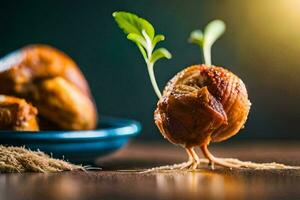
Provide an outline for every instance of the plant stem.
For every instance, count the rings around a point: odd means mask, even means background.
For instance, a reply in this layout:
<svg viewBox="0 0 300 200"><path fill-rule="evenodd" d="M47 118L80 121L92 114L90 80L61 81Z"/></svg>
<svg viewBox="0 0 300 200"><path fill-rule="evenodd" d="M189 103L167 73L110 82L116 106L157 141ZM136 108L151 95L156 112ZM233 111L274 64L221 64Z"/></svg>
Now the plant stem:
<svg viewBox="0 0 300 200"><path fill-rule="evenodd" d="M211 47L205 47L205 46L204 44L203 53L204 61L206 65L211 65Z"/></svg>
<svg viewBox="0 0 300 200"><path fill-rule="evenodd" d="M156 81L154 73L154 63L150 62L153 50L152 42L148 35L146 34L145 30L142 30L142 33L146 41L147 46L145 47L147 54L147 58L146 62L148 71L153 88L155 92L159 99L162 97L160 96L162 96Z"/></svg>
<svg viewBox="0 0 300 200"><path fill-rule="evenodd" d="M162 97L160 96L162 96L156 81L154 73L153 64L154 63L147 62L147 67L151 82L154 90L159 99Z"/></svg>

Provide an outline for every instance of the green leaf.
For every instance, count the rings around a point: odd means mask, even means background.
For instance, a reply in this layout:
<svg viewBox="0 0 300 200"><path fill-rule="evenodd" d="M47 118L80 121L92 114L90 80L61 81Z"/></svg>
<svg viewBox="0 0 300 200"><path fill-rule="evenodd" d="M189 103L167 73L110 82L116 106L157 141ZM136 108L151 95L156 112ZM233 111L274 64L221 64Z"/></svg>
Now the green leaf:
<svg viewBox="0 0 300 200"><path fill-rule="evenodd" d="M145 50L142 46L141 44L136 43L139 49L142 54L142 55L146 63L147 61L148 57L147 59L147 54Z"/></svg>
<svg viewBox="0 0 300 200"><path fill-rule="evenodd" d="M155 50L152 55L150 61L150 62L154 64L156 61L162 58L165 58L170 59L172 56L168 50L164 48L160 48L156 50Z"/></svg>
<svg viewBox="0 0 300 200"><path fill-rule="evenodd" d="M127 35L127 39L128 39L138 44L140 44L144 47L146 48L147 44L145 39L143 39L145 38L135 33L131 33Z"/></svg>
<svg viewBox="0 0 300 200"><path fill-rule="evenodd" d="M165 40L165 36L163 35L159 35L161 34L157 35L156 35L153 40L152 43L153 49L157 44L158 42L163 41Z"/></svg>
<svg viewBox="0 0 300 200"><path fill-rule="evenodd" d="M205 64L210 65L211 65L211 48L212 46L215 42L225 31L226 26L224 22L220 20L212 20L205 28L204 33L200 30L196 30L191 33L189 38L189 42L199 45L202 50L203 55L205 63Z"/></svg>
<svg viewBox="0 0 300 200"><path fill-rule="evenodd" d="M225 32L225 23L223 21L219 20L213 20L213 21L209 23L206 27L204 31L204 45L211 46L212 46L217 39Z"/></svg>
<svg viewBox="0 0 300 200"><path fill-rule="evenodd" d="M201 30L195 30L190 34L189 41L191 43L193 43L201 46L201 47L203 46L204 36Z"/></svg>
<svg viewBox="0 0 300 200"><path fill-rule="evenodd" d="M115 12L114 11L113 16L121 29L126 33L128 34L130 33L134 33L140 35L142 35L142 30L146 30L145 31L150 38L153 39L155 32L153 26L146 20L137 16L137 15L128 12L124 12L122 11L120 12Z"/></svg>

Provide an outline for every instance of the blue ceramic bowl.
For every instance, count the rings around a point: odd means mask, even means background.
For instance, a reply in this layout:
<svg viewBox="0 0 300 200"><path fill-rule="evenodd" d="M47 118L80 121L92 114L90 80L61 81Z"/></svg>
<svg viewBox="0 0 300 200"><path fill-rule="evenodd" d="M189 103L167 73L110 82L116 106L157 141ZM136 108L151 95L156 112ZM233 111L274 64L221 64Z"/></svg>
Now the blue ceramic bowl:
<svg viewBox="0 0 300 200"><path fill-rule="evenodd" d="M96 130L80 131L50 131L30 132L0 131L0 142L1 144L17 146L24 146L32 150L40 150L48 154L52 154L54 158L63 158L74 163L89 164L93 163L95 159L113 152L123 147L127 143L129 139L138 134L141 130L141 126L139 122L132 120L102 117Z"/></svg>

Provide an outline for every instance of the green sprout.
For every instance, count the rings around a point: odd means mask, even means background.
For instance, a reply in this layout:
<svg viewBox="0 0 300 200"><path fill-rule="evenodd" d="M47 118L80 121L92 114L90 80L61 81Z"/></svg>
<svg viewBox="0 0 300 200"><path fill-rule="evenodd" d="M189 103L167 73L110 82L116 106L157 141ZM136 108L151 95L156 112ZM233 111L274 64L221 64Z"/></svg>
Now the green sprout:
<svg viewBox="0 0 300 200"><path fill-rule="evenodd" d="M191 43L197 44L202 50L204 60L205 64L210 65L212 64L211 59L211 48L212 46L215 42L225 31L226 27L224 22L220 20L212 20L205 28L203 33L201 30L195 30L190 34L189 41Z"/></svg>
<svg viewBox="0 0 300 200"><path fill-rule="evenodd" d="M114 19L127 36L127 38L135 43L140 51L146 63L151 82L155 92L159 99L161 97L161 93L157 84L154 73L154 66L155 62L162 58L170 59L172 57L168 50L164 48L155 49L156 45L161 41L165 39L164 35L159 34L155 36L155 31L151 23L144 19L137 16L137 15L127 12L114 12L113 15Z"/></svg>

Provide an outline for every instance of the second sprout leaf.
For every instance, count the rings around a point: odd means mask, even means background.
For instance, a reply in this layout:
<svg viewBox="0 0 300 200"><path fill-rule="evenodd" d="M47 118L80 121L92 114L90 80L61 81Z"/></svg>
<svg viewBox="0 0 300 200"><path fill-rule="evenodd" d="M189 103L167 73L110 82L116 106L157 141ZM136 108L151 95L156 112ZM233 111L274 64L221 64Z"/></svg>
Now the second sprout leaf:
<svg viewBox="0 0 300 200"><path fill-rule="evenodd" d="M196 30L191 33L190 35L189 42L199 45L202 50L205 64L210 65L211 65L211 48L212 46L215 42L225 31L226 27L224 22L220 20L213 20L205 27L204 32L204 33L200 30Z"/></svg>
<svg viewBox="0 0 300 200"><path fill-rule="evenodd" d="M215 41L225 32L225 23L223 21L219 20L215 20L211 22L206 26L204 31L205 45L210 46L212 46Z"/></svg>
<svg viewBox="0 0 300 200"><path fill-rule="evenodd" d="M189 42L192 43L202 46L203 44L204 36L201 30L197 30L193 31L190 35Z"/></svg>

